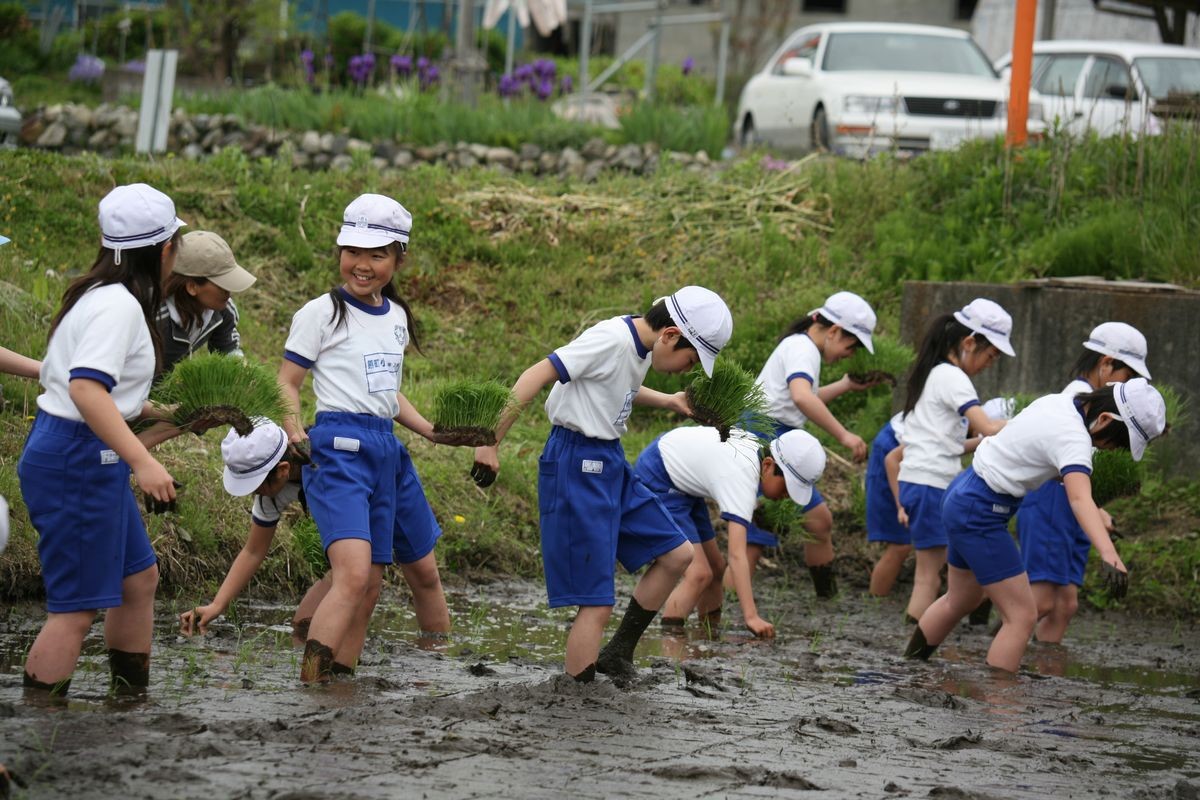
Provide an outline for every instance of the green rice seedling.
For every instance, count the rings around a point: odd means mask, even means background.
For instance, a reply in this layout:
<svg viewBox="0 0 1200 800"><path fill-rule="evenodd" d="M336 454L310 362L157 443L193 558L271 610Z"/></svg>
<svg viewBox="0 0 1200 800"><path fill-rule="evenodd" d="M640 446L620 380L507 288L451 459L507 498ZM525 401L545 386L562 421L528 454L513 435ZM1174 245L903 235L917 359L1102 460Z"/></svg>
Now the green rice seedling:
<svg viewBox="0 0 1200 800"><path fill-rule="evenodd" d="M754 512L753 523L758 527L790 542L811 542L811 537L804 527L804 512L791 498L786 497L779 500L764 500Z"/></svg>
<svg viewBox="0 0 1200 800"><path fill-rule="evenodd" d="M181 427L198 423L210 425L229 424L243 437L252 431L256 417L278 420L284 416L286 407L274 370L252 361L218 354L200 354L182 361L156 385L152 399L165 406L173 407L172 422Z"/></svg>
<svg viewBox="0 0 1200 800"><path fill-rule="evenodd" d="M1091 482L1092 496L1097 506L1102 507L1113 500L1134 495L1140 491L1145 474L1144 466L1133 460L1131 453L1127 450L1098 450L1093 452Z"/></svg>
<svg viewBox="0 0 1200 800"><path fill-rule="evenodd" d="M488 446L496 443L495 432L505 411L513 405L514 397L510 389L496 380L482 381L454 381L441 386L435 394L433 419L434 432L442 443L464 446Z"/></svg>
<svg viewBox="0 0 1200 800"><path fill-rule="evenodd" d="M910 347L887 337L877 336L873 338L875 353L870 353L864 348L858 348L850 358L842 362L842 371L857 383L885 383L894 387L901 376L906 373L914 360L915 354Z"/></svg>
<svg viewBox="0 0 1200 800"><path fill-rule="evenodd" d="M728 358L717 357L711 377L698 368L695 377L686 390L687 399L693 413L693 419L700 424L717 428L722 442L727 440L731 428L735 426L756 432L768 432L772 430L772 424L766 413L766 398L762 387L757 384L755 375Z"/></svg>
<svg viewBox="0 0 1200 800"><path fill-rule="evenodd" d="M323 576L329 567L323 544L315 522L310 517L306 516L291 523L291 552L307 565L314 577Z"/></svg>

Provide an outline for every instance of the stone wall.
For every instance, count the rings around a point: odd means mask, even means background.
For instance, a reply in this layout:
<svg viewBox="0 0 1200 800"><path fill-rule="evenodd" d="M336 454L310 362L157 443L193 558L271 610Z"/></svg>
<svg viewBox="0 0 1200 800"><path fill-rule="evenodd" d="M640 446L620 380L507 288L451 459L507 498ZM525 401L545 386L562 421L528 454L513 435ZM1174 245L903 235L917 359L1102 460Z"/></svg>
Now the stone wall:
<svg viewBox="0 0 1200 800"><path fill-rule="evenodd" d="M1170 386L1179 392L1190 409L1189 417L1164 440L1153 445L1158 463L1165 469L1192 476L1200 474L1200 454L1190 444L1200 432L1200 410L1194 401L1200 397L1200 359L1193 358L1189 349L1200 340L1200 293L1168 285L1091 279L1059 279L1011 284L908 282L904 288L901 315L901 337L916 349L930 319L942 313L958 309L976 297L988 297L1003 306L1013 316L1015 358L1001 357L993 367L973 379L982 399L1013 393L1043 394L1061 390L1070 379L1069 372L1092 328L1104 321L1122 321L1133 325L1147 337L1149 348L1147 363L1155 383Z"/></svg>
<svg viewBox="0 0 1200 800"><path fill-rule="evenodd" d="M294 132L245 123L235 115L188 114L176 108L171 116L167 150L189 160L200 159L228 147L238 147L252 157L273 156L285 151L297 168L349 170L358 155L381 169L407 169L419 163L438 163L461 169L483 165L501 172L573 177L592 180L607 169L639 174L655 171L663 161L674 162L689 170L702 171L719 168L705 153L660 152L655 144L616 146L596 137L577 150L569 147L554 152L529 143L515 149L460 142L415 147L388 140L368 142L341 134L313 131ZM126 106L61 104L38 109L24 121L20 141L27 146L70 152L91 151L109 155L133 151L139 112Z"/></svg>

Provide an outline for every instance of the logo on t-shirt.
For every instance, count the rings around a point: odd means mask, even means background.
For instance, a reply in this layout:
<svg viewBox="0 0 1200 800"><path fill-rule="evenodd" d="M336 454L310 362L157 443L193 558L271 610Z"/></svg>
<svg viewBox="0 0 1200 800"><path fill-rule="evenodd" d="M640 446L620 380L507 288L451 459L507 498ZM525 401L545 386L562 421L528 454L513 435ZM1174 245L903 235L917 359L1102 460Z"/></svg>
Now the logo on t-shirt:
<svg viewBox="0 0 1200 800"><path fill-rule="evenodd" d="M403 326L398 324L394 326L393 333L398 344L402 349L406 347L408 340L408 334L406 328Z"/></svg>
<svg viewBox="0 0 1200 800"><path fill-rule="evenodd" d="M634 399L636 395L636 390L630 390L627 394L621 411L613 424L617 426L624 425L631 413Z"/></svg>
<svg viewBox="0 0 1200 800"><path fill-rule="evenodd" d="M399 388L398 375L402 365L403 353L372 353L364 355L364 366L368 389L369 393L396 392Z"/></svg>

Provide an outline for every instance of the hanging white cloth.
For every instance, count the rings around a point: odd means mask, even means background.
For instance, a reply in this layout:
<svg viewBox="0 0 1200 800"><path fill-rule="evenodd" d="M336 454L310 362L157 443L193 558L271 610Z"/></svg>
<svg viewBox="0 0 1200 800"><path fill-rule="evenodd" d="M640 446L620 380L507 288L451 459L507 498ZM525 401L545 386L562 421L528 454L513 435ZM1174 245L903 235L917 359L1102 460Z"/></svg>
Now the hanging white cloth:
<svg viewBox="0 0 1200 800"><path fill-rule="evenodd" d="M567 13L566 0L488 0L483 17L484 28L495 28L501 16L511 7L515 10L520 27L527 28L532 21L541 36L546 37L567 21Z"/></svg>

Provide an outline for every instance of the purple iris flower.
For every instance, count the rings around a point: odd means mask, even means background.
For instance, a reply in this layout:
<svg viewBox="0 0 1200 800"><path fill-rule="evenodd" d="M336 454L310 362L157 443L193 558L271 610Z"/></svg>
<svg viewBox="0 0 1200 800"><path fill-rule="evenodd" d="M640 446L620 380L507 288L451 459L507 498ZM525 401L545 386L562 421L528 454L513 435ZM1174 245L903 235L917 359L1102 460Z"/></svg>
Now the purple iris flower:
<svg viewBox="0 0 1200 800"><path fill-rule="evenodd" d="M689 56L690 57L685 58L681 66L682 71L685 76L690 75L695 68L695 59Z"/></svg>
<svg viewBox="0 0 1200 800"><path fill-rule="evenodd" d="M554 84L552 80L548 79L544 79L539 81L536 87L536 93L539 99L544 101L548 99L553 95L554 89Z"/></svg>
<svg viewBox="0 0 1200 800"><path fill-rule="evenodd" d="M560 93L565 95L571 93L573 90L573 78L569 75L565 75L561 78L560 85Z"/></svg>
<svg viewBox="0 0 1200 800"><path fill-rule="evenodd" d="M301 52L300 57L305 75L306 82L311 85L314 81L315 77L314 64L314 54L310 49L306 49Z"/></svg>
<svg viewBox="0 0 1200 800"><path fill-rule="evenodd" d="M513 75L519 81L524 83L533 84L535 75L533 65L525 64L515 68Z"/></svg>
<svg viewBox="0 0 1200 800"><path fill-rule="evenodd" d="M419 71L424 71L430 67L430 60L424 56L420 56L417 61L417 67Z"/></svg>
<svg viewBox="0 0 1200 800"><path fill-rule="evenodd" d="M511 74L503 74L498 81L497 90L498 94L502 97L512 97L519 93L521 86L520 82Z"/></svg>
<svg viewBox="0 0 1200 800"><path fill-rule="evenodd" d="M420 82L422 90L427 90L433 87L439 82L440 76L440 72L437 66L431 65L420 74Z"/></svg>
<svg viewBox="0 0 1200 800"><path fill-rule="evenodd" d="M411 56L401 55L397 54L392 56L390 60L390 64L393 70L402 77L406 78L411 74L413 67L413 61Z"/></svg>
<svg viewBox="0 0 1200 800"><path fill-rule="evenodd" d="M68 74L68 79L73 82L94 83L101 79L105 70L105 64L100 58L91 55L79 54Z"/></svg>
<svg viewBox="0 0 1200 800"><path fill-rule="evenodd" d="M540 79L553 79L556 74L556 64L552 60L544 59L539 59L533 63L532 68L533 73Z"/></svg>

